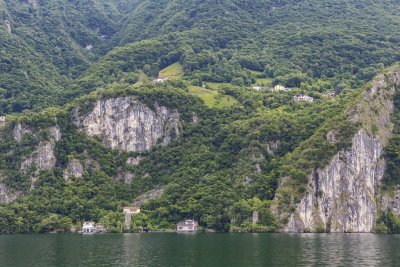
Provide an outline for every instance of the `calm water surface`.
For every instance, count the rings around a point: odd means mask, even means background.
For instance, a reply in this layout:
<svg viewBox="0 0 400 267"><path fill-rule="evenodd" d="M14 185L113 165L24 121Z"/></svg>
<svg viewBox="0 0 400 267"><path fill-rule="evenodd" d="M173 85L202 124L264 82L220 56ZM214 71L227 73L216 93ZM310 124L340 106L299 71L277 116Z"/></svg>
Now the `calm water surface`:
<svg viewBox="0 0 400 267"><path fill-rule="evenodd" d="M76 234L32 235L20 235L0 236L0 266L133 266L270 266L400 266L400 236L396 235L350 234L327 235L323 234L310 234L296 235L274 234L170 234L109 234L85 236Z"/></svg>

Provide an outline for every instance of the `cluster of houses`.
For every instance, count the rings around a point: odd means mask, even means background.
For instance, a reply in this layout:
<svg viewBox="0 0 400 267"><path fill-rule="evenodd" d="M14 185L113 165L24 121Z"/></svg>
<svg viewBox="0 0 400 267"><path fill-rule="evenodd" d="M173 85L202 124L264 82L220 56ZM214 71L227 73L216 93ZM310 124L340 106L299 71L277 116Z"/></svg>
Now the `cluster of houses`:
<svg viewBox="0 0 400 267"><path fill-rule="evenodd" d="M272 91L276 92L281 91L291 91L291 88L286 87L281 85L275 85L274 87L270 87L269 90ZM261 86L257 85L255 86L253 86L253 90L258 91L259 91L263 88Z"/></svg>
<svg viewBox="0 0 400 267"><path fill-rule="evenodd" d="M90 221L86 221L85 223L84 221L82 228L79 232L83 234L89 234L106 233L107 231L106 227L104 225ZM193 233L198 231L199 226L198 222L192 219L188 219L190 220L186 220L178 222L176 226L176 231L179 233L183 233L187 232L189 233L193 232ZM126 207L124 208L125 220L125 226L128 230L132 219L133 214L139 214L140 212L140 208L136 207Z"/></svg>

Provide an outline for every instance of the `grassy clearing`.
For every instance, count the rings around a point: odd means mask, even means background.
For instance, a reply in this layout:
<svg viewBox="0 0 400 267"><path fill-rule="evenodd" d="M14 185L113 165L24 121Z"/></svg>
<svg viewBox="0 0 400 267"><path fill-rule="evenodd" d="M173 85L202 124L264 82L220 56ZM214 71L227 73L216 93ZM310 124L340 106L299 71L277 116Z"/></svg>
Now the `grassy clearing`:
<svg viewBox="0 0 400 267"><path fill-rule="evenodd" d="M273 79L269 78L257 78L256 80L256 84L259 85L272 86Z"/></svg>
<svg viewBox="0 0 400 267"><path fill-rule="evenodd" d="M234 97L225 95L221 95L214 91L200 87L194 86L189 86L189 92L192 94L197 96L201 98L207 106L220 108L229 107L234 105L238 103L238 102Z"/></svg>
<svg viewBox="0 0 400 267"><path fill-rule="evenodd" d="M177 62L167 67L160 71L159 75L160 77L164 77L173 80L182 78L183 74L183 68L181 64Z"/></svg>
<svg viewBox="0 0 400 267"><path fill-rule="evenodd" d="M229 83L223 83L209 82L205 82L205 86L206 84L209 88L214 89L218 89L223 86L231 86L231 84Z"/></svg>

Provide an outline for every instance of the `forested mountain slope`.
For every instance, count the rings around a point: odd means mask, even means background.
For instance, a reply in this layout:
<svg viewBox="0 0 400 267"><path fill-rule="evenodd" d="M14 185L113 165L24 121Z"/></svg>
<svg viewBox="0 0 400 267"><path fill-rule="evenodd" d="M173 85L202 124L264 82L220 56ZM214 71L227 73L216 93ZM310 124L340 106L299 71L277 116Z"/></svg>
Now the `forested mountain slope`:
<svg viewBox="0 0 400 267"><path fill-rule="evenodd" d="M0 116L0 149L0 233L69 231L85 220L101 221L112 231L124 230L122 206L140 205L142 211L124 231L159 230L172 229L177 221L194 217L202 227L221 231L358 232L400 232L399 174L399 68L396 62L400 61L399 1L255 0L156 1L116 0L112 1L2 0L0 6L2 14L0 32ZM253 223L251 219L254 211L259 212L259 222Z"/></svg>
<svg viewBox="0 0 400 267"><path fill-rule="evenodd" d="M0 2L1 26L1 36L0 44L1 48L0 87L2 96L0 103L1 113L19 112L25 109L36 109L57 104L57 100L66 85L81 74L90 64L95 55L102 52L101 46L112 36L115 31L120 14L113 1L66 1L10 0L2 1Z"/></svg>

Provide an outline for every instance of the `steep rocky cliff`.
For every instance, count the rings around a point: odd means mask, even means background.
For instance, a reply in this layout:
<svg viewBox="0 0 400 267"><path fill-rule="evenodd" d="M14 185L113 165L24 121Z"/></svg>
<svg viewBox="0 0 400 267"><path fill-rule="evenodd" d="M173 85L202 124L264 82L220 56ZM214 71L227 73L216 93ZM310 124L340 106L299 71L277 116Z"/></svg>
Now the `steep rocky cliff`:
<svg viewBox="0 0 400 267"><path fill-rule="evenodd" d="M13 165L3 166L0 170L0 174L5 173L0 179L0 203L12 201L24 194L24 190L35 189L35 183L43 171L60 173L65 181L82 178L86 172L103 169L98 160L99 155L93 154L86 148L78 152L68 149L58 150L57 145L66 141L62 138L72 138L85 139L79 132L83 133L89 137L100 138L105 154L114 149L120 149L126 152L139 152L151 149L158 145L168 145L175 136L179 136L181 126L180 115L176 110L155 104L151 108L132 97L114 97L116 98L101 99L87 104L88 111L82 112L82 105L67 112L67 120L61 119L62 123L67 125L59 126L55 117L51 123L25 122L6 122L4 117L1 118L2 135L6 139L3 144L8 147L8 154L16 156L12 159ZM130 156L112 169L108 166L107 172L117 181L122 181L129 185L136 176L124 166L137 166L144 157L140 156ZM28 187L22 191L12 189L8 184L13 183L13 174L19 174L27 180ZM95 142L90 138L82 142ZM64 158L59 158L61 154Z"/></svg>
<svg viewBox="0 0 400 267"><path fill-rule="evenodd" d="M363 92L358 101L348 112L348 119L353 122L360 123L361 127L352 139L351 147L338 152L325 168L315 168L308 177L308 185L304 197L295 205L296 210L288 216L288 222L283 231L290 232L318 231L339 232L370 232L374 230L378 210L381 206L379 194L379 186L385 172L385 162L382 157L385 145L390 137L393 127L390 118L393 108L393 97L395 90L400 84L400 68L396 68L385 75L381 75L371 83L370 87ZM385 197L386 207L393 206L398 207L398 202L394 201L389 197ZM326 138L335 143L334 132L330 132Z"/></svg>
<svg viewBox="0 0 400 267"><path fill-rule="evenodd" d="M100 100L96 102L92 111L88 114L84 116L77 115L80 110L75 110L75 121L77 126L83 129L84 133L92 137L96 136L100 137L105 146L113 149L118 148L127 151L143 151L151 149L159 143L163 145L169 144L174 134L179 135L180 124L178 112L165 107L156 105L153 109L137 101L130 97L123 97L104 100Z"/></svg>

